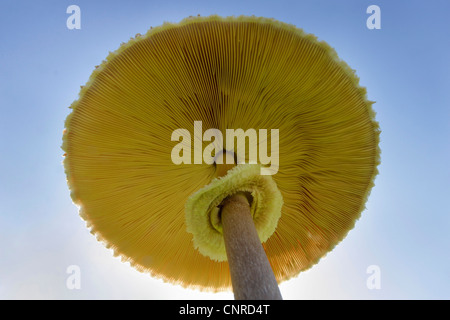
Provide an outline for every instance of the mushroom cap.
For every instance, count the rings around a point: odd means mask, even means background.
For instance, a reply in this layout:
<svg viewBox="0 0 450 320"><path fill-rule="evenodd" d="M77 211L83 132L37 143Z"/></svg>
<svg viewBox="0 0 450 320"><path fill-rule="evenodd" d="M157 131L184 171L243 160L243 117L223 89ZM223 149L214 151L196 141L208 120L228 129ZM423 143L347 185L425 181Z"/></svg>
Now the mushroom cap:
<svg viewBox="0 0 450 320"><path fill-rule="evenodd" d="M64 164L72 198L93 234L116 254L139 270L173 283L213 291L230 289L231 283L227 261L217 262L201 254L193 245L192 234L186 231L185 204L190 196L213 181L217 167L213 164L173 164L170 153L176 142L171 141L171 134L176 129L185 128L194 136L193 121L202 121L203 129L279 129L279 171L271 177L278 187L284 202L275 232L263 245L278 282L288 279L311 267L345 237L360 216L374 182L379 161L379 128L370 102L355 73L329 45L293 26L272 19L253 17L209 17L189 17L178 24L165 24L131 40L112 53L94 71L75 102L71 105L72 111L66 120L62 148L65 152ZM202 141L203 148L210 142Z"/></svg>

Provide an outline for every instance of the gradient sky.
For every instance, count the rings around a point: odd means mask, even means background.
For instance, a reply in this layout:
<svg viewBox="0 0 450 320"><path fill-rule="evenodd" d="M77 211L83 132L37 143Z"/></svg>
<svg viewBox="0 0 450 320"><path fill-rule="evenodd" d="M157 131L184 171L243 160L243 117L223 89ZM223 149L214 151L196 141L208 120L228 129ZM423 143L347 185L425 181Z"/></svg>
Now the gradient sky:
<svg viewBox="0 0 450 320"><path fill-rule="evenodd" d="M78 96L80 85L84 85L93 70L108 54L137 33L144 33L151 27L167 22L177 22L190 15L252 15L270 17L295 25L329 43L356 72L363 86L367 87L369 99L377 102L374 106L381 129L382 163L366 209L354 228L336 248L311 269L280 285L284 299L450 299L450 267L450 54L449 1L363 1L288 1L284 0L232 1L132 1L25 1L1 0L0 6L0 299L232 299L232 293L215 294L193 291L169 284L140 273L116 257L90 234L71 201L62 164L61 138L68 107ZM81 30L70 30L66 27L67 7L73 3L81 7ZM381 8L381 30L370 30L366 27L367 7L374 4ZM67 269L71 265L80 266L82 288L71 290L66 287ZM371 264L380 267L380 289L369 289L365 283L370 275L365 271Z"/></svg>

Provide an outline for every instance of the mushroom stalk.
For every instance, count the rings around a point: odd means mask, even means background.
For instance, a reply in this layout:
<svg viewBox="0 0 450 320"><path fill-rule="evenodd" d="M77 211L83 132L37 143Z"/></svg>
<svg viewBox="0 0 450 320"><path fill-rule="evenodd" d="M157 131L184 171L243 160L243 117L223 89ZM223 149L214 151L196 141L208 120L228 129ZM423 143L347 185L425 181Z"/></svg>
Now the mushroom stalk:
<svg viewBox="0 0 450 320"><path fill-rule="evenodd" d="M236 300L281 300L282 298L279 288L272 269L258 236L250 211L250 206L247 198L243 193L239 193L225 199L222 203L221 218L223 229L223 233L228 260L234 296Z"/></svg>

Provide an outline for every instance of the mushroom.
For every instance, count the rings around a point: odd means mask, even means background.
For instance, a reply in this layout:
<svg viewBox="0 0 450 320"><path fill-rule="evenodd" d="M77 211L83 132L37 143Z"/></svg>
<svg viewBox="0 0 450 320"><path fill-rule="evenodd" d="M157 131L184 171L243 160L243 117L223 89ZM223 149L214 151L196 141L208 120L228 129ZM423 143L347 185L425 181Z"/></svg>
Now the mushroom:
<svg viewBox="0 0 450 320"><path fill-rule="evenodd" d="M71 196L92 233L117 255L137 269L169 282L203 290L219 291L233 288L236 298L281 298L277 285L311 267L344 238L360 216L374 182L379 162L379 127L366 92L355 73L329 45L293 26L272 19L246 16L234 17L188 17L177 24L166 23L124 44L97 67L73 104L71 114L67 117L63 136L64 164ZM251 144L256 142L248 137L243 152L227 146L218 136L205 140L205 133L221 132L224 138L227 129L257 132L257 146L280 161L274 172L263 175L262 154L252 159ZM185 139L173 138L174 132L185 134ZM174 163L172 153L185 160ZM278 135L262 135L276 128ZM280 139L276 146L269 144L276 138ZM201 131L195 125L196 121L202 125Z"/></svg>

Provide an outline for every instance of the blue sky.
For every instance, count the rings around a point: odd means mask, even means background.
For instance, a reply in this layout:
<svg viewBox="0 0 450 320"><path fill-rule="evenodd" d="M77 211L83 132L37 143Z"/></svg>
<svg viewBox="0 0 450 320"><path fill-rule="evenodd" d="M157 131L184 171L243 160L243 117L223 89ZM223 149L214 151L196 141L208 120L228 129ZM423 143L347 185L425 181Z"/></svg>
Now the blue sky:
<svg viewBox="0 0 450 320"><path fill-rule="evenodd" d="M184 289L141 274L117 258L91 235L71 201L62 164L61 136L69 105L77 98L80 86L84 84L93 70L108 54L137 33L144 33L152 26L158 26L165 21L177 22L190 15L252 15L270 17L295 25L329 43L357 73L363 86L367 87L369 99L377 102L374 106L381 129L382 160L375 186L360 220L344 240L316 266L279 286L285 299L450 299L450 267L450 168L450 47L448 17L449 1L323 1L194 1L22 1L2 0L0 5L0 299L194 299L232 298L232 293L212 294ZM69 30L66 26L67 6L77 4L81 10L81 30ZM366 8L373 3L381 8L381 30L368 30ZM81 289L67 289L67 268L75 264L81 269ZM380 288L370 290L365 283L370 275L366 271L373 264L380 269Z"/></svg>

